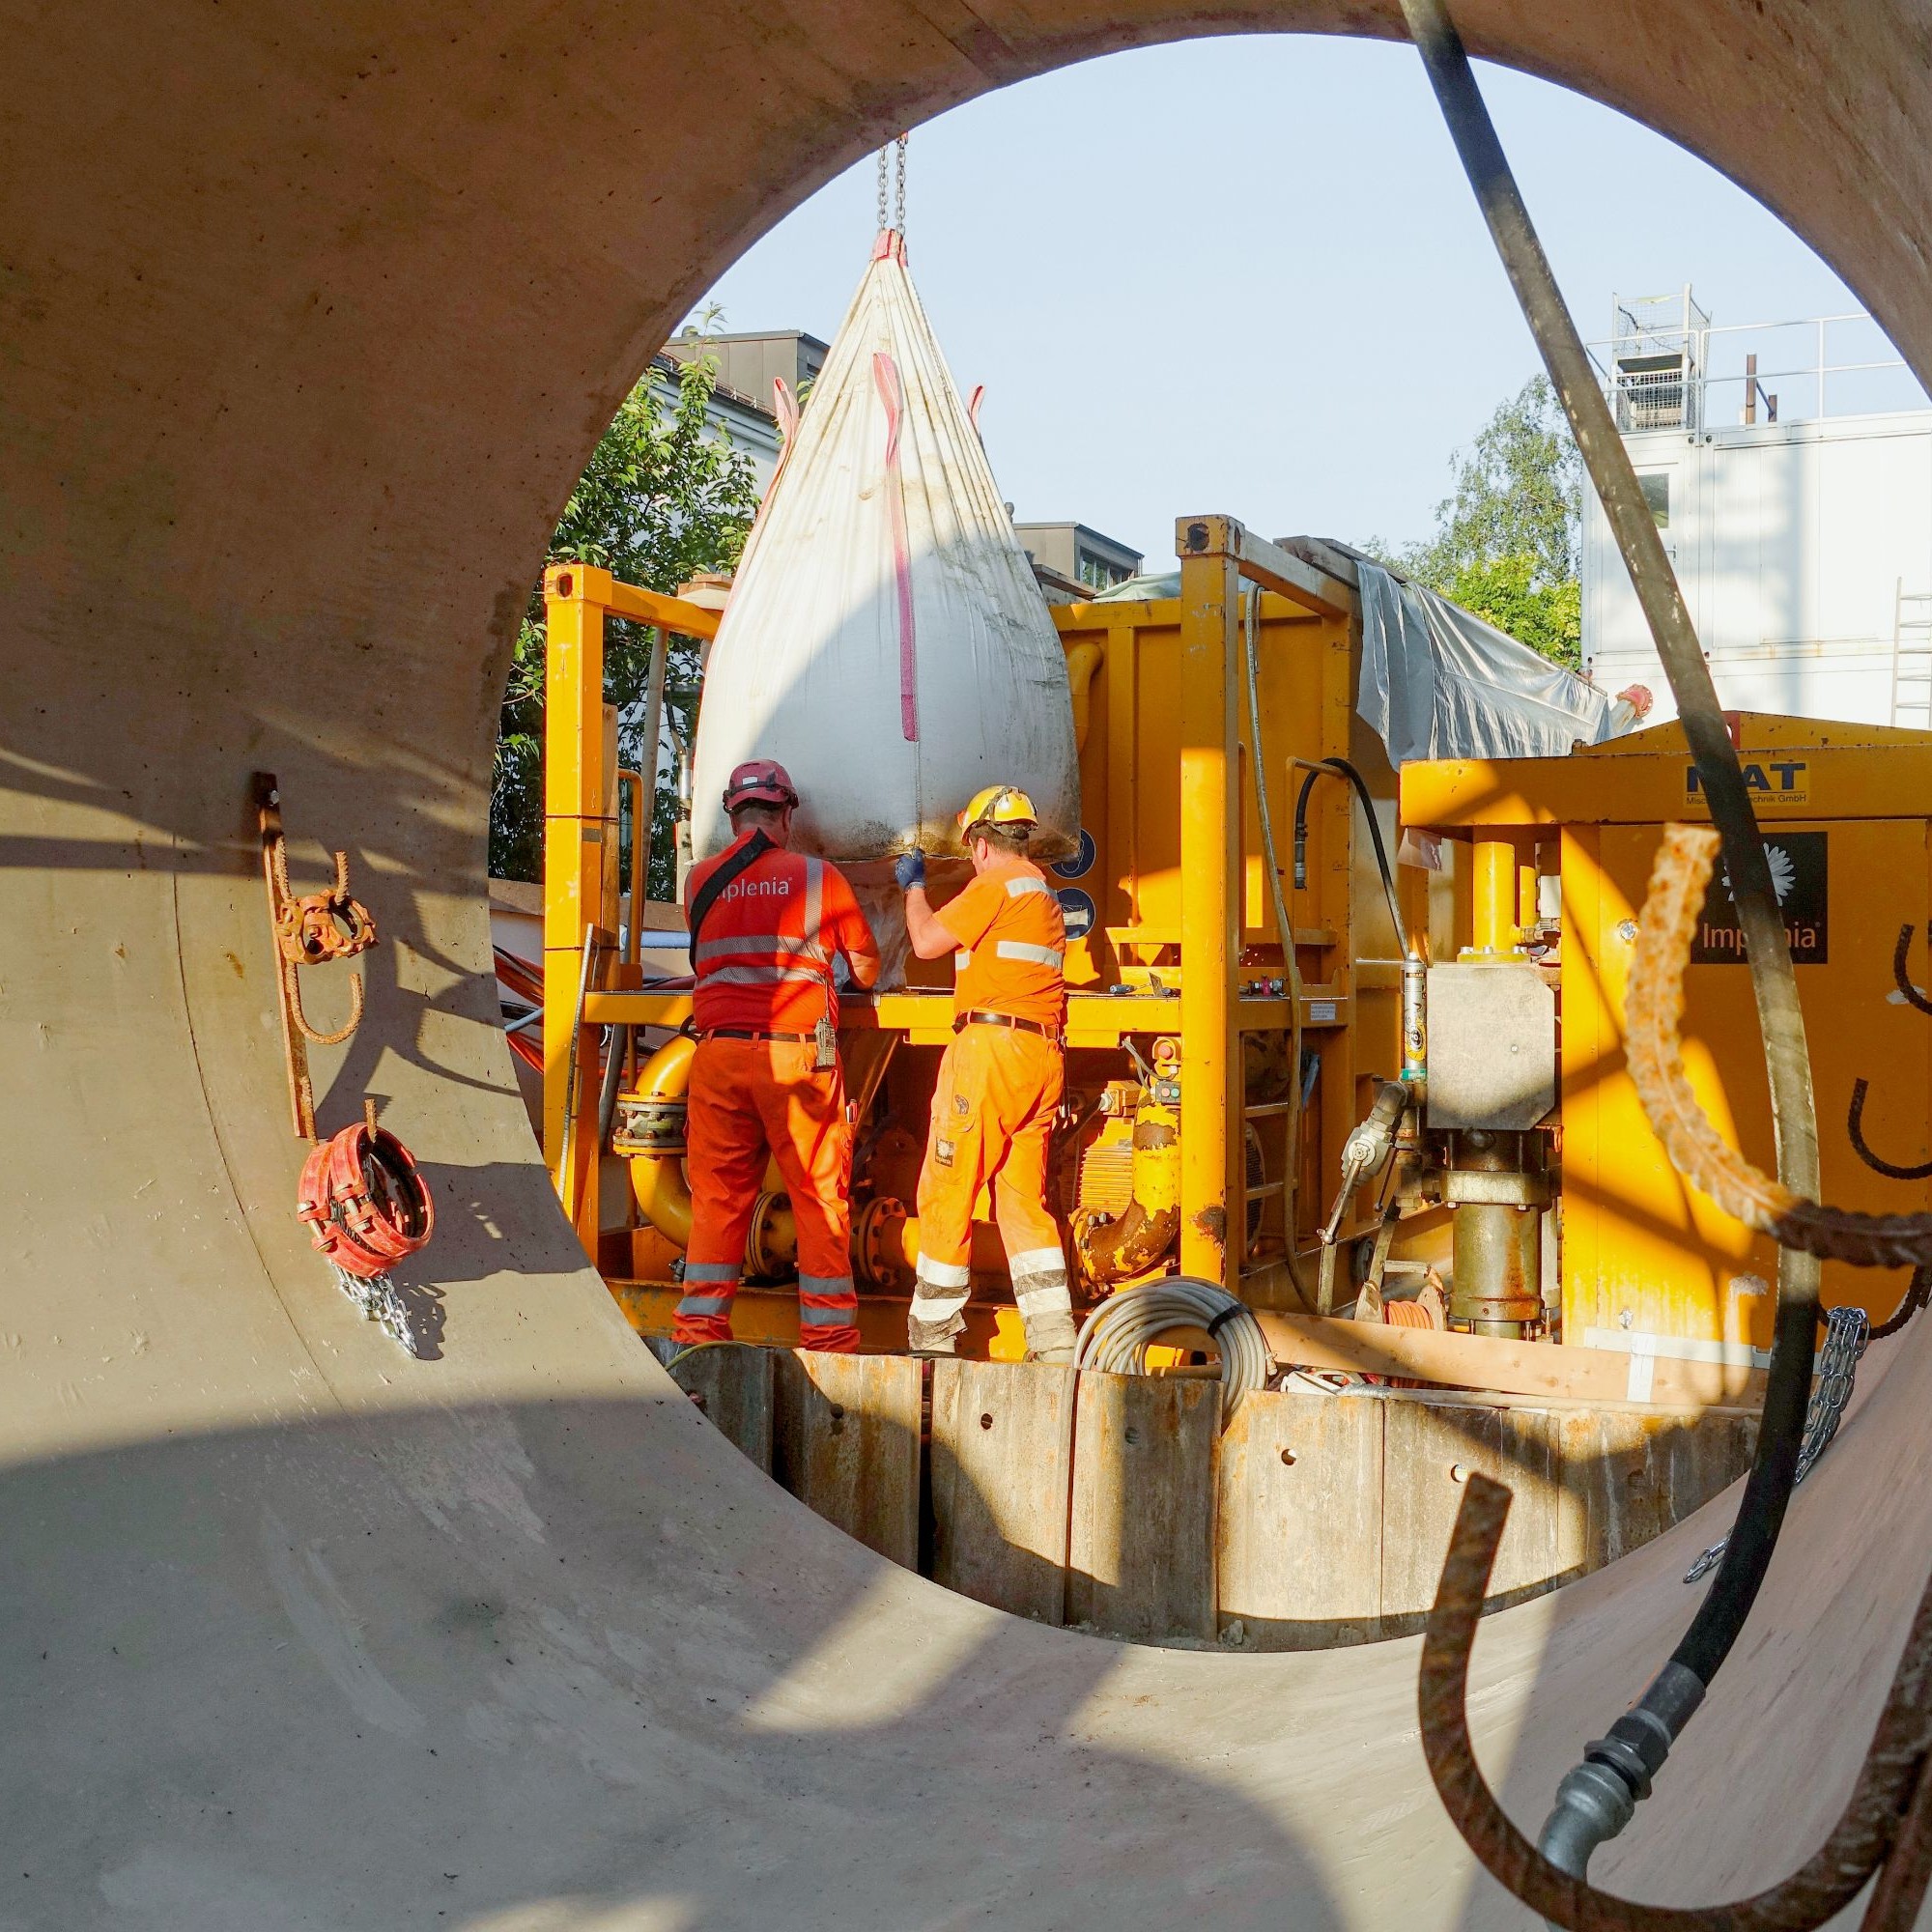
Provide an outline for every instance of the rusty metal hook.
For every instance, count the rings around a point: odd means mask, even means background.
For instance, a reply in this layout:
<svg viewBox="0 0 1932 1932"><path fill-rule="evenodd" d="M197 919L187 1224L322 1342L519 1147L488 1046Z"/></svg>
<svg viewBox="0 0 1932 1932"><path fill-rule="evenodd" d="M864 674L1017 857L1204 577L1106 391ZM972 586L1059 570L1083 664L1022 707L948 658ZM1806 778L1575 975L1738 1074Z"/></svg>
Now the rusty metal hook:
<svg viewBox="0 0 1932 1932"><path fill-rule="evenodd" d="M1906 1003L1922 1013L1932 1016L1932 1001L1919 991L1910 979L1908 968L1909 954L1915 932L1913 924L1909 923L1902 926L1894 950L1892 967L1896 987ZM1927 924L1928 945L1932 945L1932 924Z"/></svg>
<svg viewBox="0 0 1932 1932"><path fill-rule="evenodd" d="M1901 1165L1889 1161L1872 1151L1865 1141L1862 1132L1862 1117L1868 1087L1867 1079L1860 1077L1855 1080L1847 1119L1847 1134L1855 1151L1866 1165L1885 1177L1900 1180L1917 1180L1932 1178L1932 1160L1915 1165Z"/></svg>
<svg viewBox="0 0 1932 1932"><path fill-rule="evenodd" d="M1746 1899L1705 1908L1663 1907L1617 1898L1556 1867L1519 1831L1502 1808L1476 1761L1465 1706L1470 1654L1511 1500L1508 1487L1472 1472L1462 1502L1424 1638L1419 1684L1419 1714L1423 1748L1434 1782L1452 1821L1482 1863L1515 1897L1569 1932L1810 1932L1848 1905L1901 1843L1909 1866L1882 1895L1917 1885L1922 1894L1924 1767L1932 1743L1932 1581L1921 1598L1872 1740L1850 1799L1826 1841L1804 1865L1777 1885Z"/></svg>

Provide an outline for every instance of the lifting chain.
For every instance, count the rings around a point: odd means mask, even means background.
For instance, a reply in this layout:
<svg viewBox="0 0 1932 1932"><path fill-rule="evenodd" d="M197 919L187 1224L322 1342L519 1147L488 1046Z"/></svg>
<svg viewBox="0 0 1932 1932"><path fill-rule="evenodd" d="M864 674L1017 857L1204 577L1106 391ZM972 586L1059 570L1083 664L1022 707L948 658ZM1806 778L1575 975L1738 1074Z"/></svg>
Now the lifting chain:
<svg viewBox="0 0 1932 1932"><path fill-rule="evenodd" d="M901 133L895 142L889 143L878 151L876 176L877 205L877 227L882 232L893 230L903 239L905 230L906 172L909 133ZM895 156L895 178L893 203L889 210L888 182L889 157Z"/></svg>
<svg viewBox="0 0 1932 1932"><path fill-rule="evenodd" d="M1844 1304L1827 1311L1827 1340L1818 1357L1794 1482L1802 1485L1833 1437L1854 1388L1857 1368L1870 1338L1869 1320L1863 1308ZM1719 1563L1729 1544L1728 1534L1702 1551L1683 1577L1687 1585L1700 1580Z"/></svg>

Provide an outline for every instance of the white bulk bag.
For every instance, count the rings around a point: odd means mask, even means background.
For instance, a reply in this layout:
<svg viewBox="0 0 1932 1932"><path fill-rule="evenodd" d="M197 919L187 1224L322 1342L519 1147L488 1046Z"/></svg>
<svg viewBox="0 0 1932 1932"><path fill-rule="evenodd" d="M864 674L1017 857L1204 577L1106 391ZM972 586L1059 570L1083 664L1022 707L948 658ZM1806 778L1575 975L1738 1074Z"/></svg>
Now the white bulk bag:
<svg viewBox="0 0 1932 1932"><path fill-rule="evenodd" d="M696 735L693 837L696 857L718 852L730 838L720 797L732 767L754 756L784 763L802 796L794 843L841 862L876 861L919 844L930 852L958 851L956 813L982 785L1005 781L1029 791L1041 817L1036 849L1050 858L1074 849L1079 824L1078 770L1065 657L1029 563L905 269L902 237L885 232L810 396L748 543L708 664Z"/></svg>

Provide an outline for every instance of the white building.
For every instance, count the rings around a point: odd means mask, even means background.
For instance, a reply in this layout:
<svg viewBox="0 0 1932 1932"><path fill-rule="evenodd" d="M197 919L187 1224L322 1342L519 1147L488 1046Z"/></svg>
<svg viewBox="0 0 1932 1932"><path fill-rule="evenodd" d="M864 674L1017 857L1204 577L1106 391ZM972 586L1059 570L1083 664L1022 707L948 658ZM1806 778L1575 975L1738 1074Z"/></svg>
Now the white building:
<svg viewBox="0 0 1932 1932"><path fill-rule="evenodd" d="M1932 726L1932 405L1868 316L1849 315L1791 324L1714 327L1686 289L1676 296L1617 302L1612 339L1592 349L1725 707L1918 727ZM1595 496L1585 485L1581 541L1583 668L1604 690L1647 684L1659 700L1652 722L1674 712L1649 633Z"/></svg>

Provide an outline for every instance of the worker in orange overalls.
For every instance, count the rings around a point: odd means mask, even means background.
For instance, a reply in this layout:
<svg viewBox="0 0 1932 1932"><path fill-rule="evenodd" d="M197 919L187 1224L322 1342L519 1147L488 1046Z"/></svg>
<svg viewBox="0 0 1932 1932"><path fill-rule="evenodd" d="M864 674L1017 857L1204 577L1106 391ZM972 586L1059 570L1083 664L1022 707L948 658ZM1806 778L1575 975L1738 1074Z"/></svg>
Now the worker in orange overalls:
<svg viewBox="0 0 1932 1932"><path fill-rule="evenodd" d="M796 1231L801 1340L807 1350L852 1352L859 1349L856 1296L850 1268L848 1190L853 1139L837 1048L838 1000L833 979L834 957L842 954L856 985L872 986L881 969L875 941L847 881L832 864L787 850L798 796L782 765L759 759L736 767L723 797L735 838L725 851L691 869L686 894L697 1037L688 1089L688 1157L693 1185L693 1227L672 1335L679 1345L731 1339L730 1313L769 1152L787 1187Z"/></svg>
<svg viewBox="0 0 1932 1932"><path fill-rule="evenodd" d="M954 1037L942 1060L918 1193L920 1257L909 1322L909 1347L918 1354L952 1354L964 1322L973 1208L980 1187L988 1182L1031 1359L1070 1363L1076 1339L1061 1232L1045 1201L1048 1144L1064 1089L1064 921L1057 895L1026 851L1037 819L1030 797L1013 787L996 784L978 793L958 818L976 877L936 914L925 897L923 854L908 853L897 864L912 949L923 960L956 953Z"/></svg>

